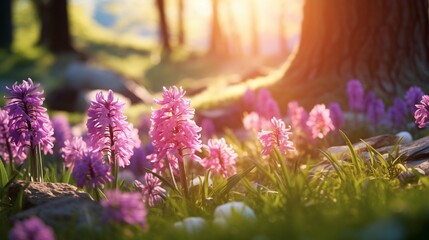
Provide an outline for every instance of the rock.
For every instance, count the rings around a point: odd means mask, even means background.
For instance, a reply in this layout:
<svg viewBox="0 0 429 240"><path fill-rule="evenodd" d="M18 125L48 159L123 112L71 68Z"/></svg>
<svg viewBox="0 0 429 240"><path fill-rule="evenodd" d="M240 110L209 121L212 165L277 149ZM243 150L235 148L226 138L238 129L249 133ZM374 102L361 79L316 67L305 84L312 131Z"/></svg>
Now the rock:
<svg viewBox="0 0 429 240"><path fill-rule="evenodd" d="M75 186L65 183L34 182L27 183L23 181L18 181L10 185L9 191L9 195L12 199L16 199L17 195L22 188L24 192L23 208L26 209L38 206L46 203L55 199L63 198L92 200L90 196L87 192L79 191Z"/></svg>
<svg viewBox="0 0 429 240"><path fill-rule="evenodd" d="M226 221L227 222L234 221L232 220L239 218L237 219L244 220L250 222L256 222L257 219L255 214L253 210L243 202L230 202L219 206L215 208L214 216L215 220L218 219L222 219ZM218 220L219 222L223 222L222 220Z"/></svg>
<svg viewBox="0 0 429 240"><path fill-rule="evenodd" d="M206 220L200 217L188 217L181 221L175 223L174 226L175 227L179 229L184 229L187 233L191 234L195 234L202 231L206 226Z"/></svg>
<svg viewBox="0 0 429 240"><path fill-rule="evenodd" d="M146 89L132 81L124 78L113 72L104 69L100 69L81 62L70 63L65 72L66 86L78 91L87 90L102 89L106 90L110 89L113 91L128 97L132 103L136 103L140 102L149 103L153 101L152 97Z"/></svg>
<svg viewBox="0 0 429 240"><path fill-rule="evenodd" d="M61 197L18 213L11 218L12 221L21 220L36 215L49 225L58 227L59 228L64 227L70 223L74 223L79 228L91 227L100 221L103 211L103 207L96 202L86 199L78 199L71 197Z"/></svg>
<svg viewBox="0 0 429 240"><path fill-rule="evenodd" d="M406 131L402 131L398 133L395 135L401 139L401 143L406 144L412 143L413 139L410 133Z"/></svg>
<svg viewBox="0 0 429 240"><path fill-rule="evenodd" d="M47 183L33 182L27 183L23 181L17 181L10 186L9 190L9 194L12 199L16 199L19 191L23 190L23 211L11 217L11 221L21 220L37 214L45 223L55 226L63 227L72 221L79 227L87 227L99 220L103 209L100 204L92 200L89 194L78 190L75 186L64 183Z"/></svg>

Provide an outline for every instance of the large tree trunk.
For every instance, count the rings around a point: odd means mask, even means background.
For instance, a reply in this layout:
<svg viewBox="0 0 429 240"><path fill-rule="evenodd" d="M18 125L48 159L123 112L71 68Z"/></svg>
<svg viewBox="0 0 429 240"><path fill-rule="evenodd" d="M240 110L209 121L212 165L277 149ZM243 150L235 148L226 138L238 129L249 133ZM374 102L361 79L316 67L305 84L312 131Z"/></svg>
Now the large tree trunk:
<svg viewBox="0 0 429 240"><path fill-rule="evenodd" d="M219 13L219 0L212 0L212 15L211 30L210 39L209 54L217 56L223 56L227 55L227 47L224 34L221 27Z"/></svg>
<svg viewBox="0 0 429 240"><path fill-rule="evenodd" d="M395 1L387 0L307 0L304 6L304 18L302 24L301 42L295 56L286 70L282 80L273 85L271 89L274 95L284 107L290 99L296 99L309 106L319 101L328 102L339 96L345 97L345 84L350 79L358 79L362 81L367 89L375 90L379 94L384 94L391 97L397 94L402 94L411 85L421 85L428 93L429 73L429 47L428 0L399 0Z"/></svg>
<svg viewBox="0 0 429 240"><path fill-rule="evenodd" d="M48 46L51 51L55 53L63 52L67 52L74 51L72 44L70 33L69 21L68 12L68 4L67 0L51 0L50 12L51 30L49 45Z"/></svg>
<svg viewBox="0 0 429 240"><path fill-rule="evenodd" d="M72 42L70 32L69 22L68 7L68 0L32 0L35 7L40 23L39 39L38 40L37 45L44 46L49 50L54 53L71 52L75 52Z"/></svg>
<svg viewBox="0 0 429 240"><path fill-rule="evenodd" d="M171 51L170 39L168 23L167 21L165 7L165 1L163 0L156 0L156 4L158 13L159 21L159 31L161 44L163 51L166 55L169 55Z"/></svg>
<svg viewBox="0 0 429 240"><path fill-rule="evenodd" d="M11 49L13 37L12 13L12 4L11 0L1 0L0 3L0 49L5 49L8 51L12 50Z"/></svg>
<svg viewBox="0 0 429 240"><path fill-rule="evenodd" d="M183 46L185 43L185 33L184 20L184 0L178 0L178 42L179 46Z"/></svg>

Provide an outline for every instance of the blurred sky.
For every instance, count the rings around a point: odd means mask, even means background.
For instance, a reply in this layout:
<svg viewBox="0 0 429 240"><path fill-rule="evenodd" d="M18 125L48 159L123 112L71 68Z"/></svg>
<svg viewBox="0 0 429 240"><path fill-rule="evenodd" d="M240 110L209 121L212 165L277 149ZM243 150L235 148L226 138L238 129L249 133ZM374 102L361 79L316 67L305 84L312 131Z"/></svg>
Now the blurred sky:
<svg viewBox="0 0 429 240"><path fill-rule="evenodd" d="M156 42L158 37L157 17L154 0L70 0L70 4L83 8L81 14L87 14L99 24L104 27L118 34L130 34L148 41ZM288 43L291 48L297 44L299 40L299 35L300 25L302 18L302 6L303 0L254 0L256 4L256 9L258 16L258 28L259 32L261 49L264 54L271 54L276 52L279 47L278 36L278 27L277 23L280 19L280 13L283 4L286 12L285 26L288 39ZM207 47L210 31L211 11L211 0L184 0L185 8L185 18L187 34L187 44L192 49L205 51ZM249 0L220 0L221 21L223 22L224 31L230 32L227 5L231 4L232 17L241 36L245 49L249 49L250 43L250 29ZM172 35L173 39L176 35L177 23L177 0L166 0L166 9Z"/></svg>

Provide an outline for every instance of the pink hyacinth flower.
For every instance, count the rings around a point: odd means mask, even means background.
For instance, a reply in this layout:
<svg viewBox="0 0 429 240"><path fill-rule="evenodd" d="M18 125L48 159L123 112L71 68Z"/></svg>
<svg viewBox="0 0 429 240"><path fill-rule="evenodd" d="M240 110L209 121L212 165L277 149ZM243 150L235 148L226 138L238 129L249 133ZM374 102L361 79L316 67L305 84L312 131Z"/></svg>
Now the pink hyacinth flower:
<svg viewBox="0 0 429 240"><path fill-rule="evenodd" d="M80 137L74 137L70 140L66 140L63 147L60 150L61 155L65 161L65 166L68 167L72 167L75 161L78 161L83 159L84 155L88 152L88 148L85 141Z"/></svg>
<svg viewBox="0 0 429 240"><path fill-rule="evenodd" d="M125 103L121 103L117 100L114 100L113 92L109 90L106 99L101 91L97 93L95 101L92 101L88 110L88 120L87 122L88 134L91 140L91 145L94 151L103 152L108 158L110 164L113 165L113 156L118 163L119 167L124 167L130 164L129 160L133 153L133 149L135 145L133 138L135 134L132 129L123 113Z"/></svg>
<svg viewBox="0 0 429 240"><path fill-rule="evenodd" d="M280 119L272 118L271 120L272 126L270 130L264 130L259 133L258 136L259 141L261 142L264 148L262 152L263 155L269 155L273 150L276 146L284 155L288 151L295 151L293 144L289 139L289 135L292 135L290 127L286 128L284 122Z"/></svg>
<svg viewBox="0 0 429 240"><path fill-rule="evenodd" d="M167 193L165 189L161 187L161 182L158 178L151 174L146 174L144 177L144 183L139 182L141 181L135 180L134 182L135 186L140 190L144 200L150 207L152 207L156 205L160 202L165 198Z"/></svg>
<svg viewBox="0 0 429 240"><path fill-rule="evenodd" d="M226 178L231 176L236 173L235 163L238 156L236 152L232 148L231 146L227 144L224 138L219 139L210 139L207 145L203 147L208 151L209 155L208 157L202 159L201 163L204 168L208 170L208 169L212 169L215 173L220 174Z"/></svg>
<svg viewBox="0 0 429 240"><path fill-rule="evenodd" d="M420 103L415 105L417 109L415 112L414 116L415 118L415 122L418 126L419 128L423 128L429 124L428 118L429 114L429 97L428 95L424 95L421 100Z"/></svg>
<svg viewBox="0 0 429 240"><path fill-rule="evenodd" d="M319 138L321 139L327 135L330 131L335 129L335 128L330 117L330 112L328 108L327 110L324 104L319 104L314 106L312 110L310 111L309 118L307 122L307 126L311 129L313 139Z"/></svg>
<svg viewBox="0 0 429 240"><path fill-rule="evenodd" d="M173 170L177 170L177 162L185 157L192 159L199 162L200 158L194 153L201 150L202 146L199 133L202 129L194 122L194 109L190 107L190 100L184 98L185 92L181 87L179 88L173 86L168 89L164 87L163 95L163 99L154 99L155 103L161 106L161 108L153 111L151 117L151 129L149 133L152 139L155 151L155 155L149 156L152 160L154 170L159 171L163 170L167 165L162 161L167 160L170 165L172 165Z"/></svg>

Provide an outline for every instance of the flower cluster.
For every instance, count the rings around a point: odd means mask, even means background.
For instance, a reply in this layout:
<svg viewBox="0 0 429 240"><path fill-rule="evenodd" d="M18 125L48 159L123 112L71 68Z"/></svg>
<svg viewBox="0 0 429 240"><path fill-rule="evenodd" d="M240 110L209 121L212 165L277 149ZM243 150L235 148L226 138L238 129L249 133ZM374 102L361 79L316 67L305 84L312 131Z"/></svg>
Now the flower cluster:
<svg viewBox="0 0 429 240"><path fill-rule="evenodd" d="M151 128L149 133L152 140L155 151L155 154L151 156L153 167L155 171L162 171L167 165L163 163L163 159L167 159L168 162L174 170L177 170L177 162L185 156L187 156L199 163L200 159L195 153L197 151L201 151L201 147L202 147L199 133L202 129L197 126L193 119L195 110L190 107L190 100L184 98L185 92L182 88L178 88L174 86L168 89L164 87L163 95L163 99L155 99L155 103L161 106L161 108L153 111L151 117Z"/></svg>
<svg viewBox="0 0 429 240"><path fill-rule="evenodd" d="M114 158L120 167L124 167L130 164L129 160L133 152L134 143L132 142L133 131L127 121L127 119L123 114L124 103L120 103L118 100L114 100L113 92L109 90L106 99L101 91L97 93L95 101L92 101L88 110L88 120L87 122L88 134L91 140L91 145L94 151L100 151L107 155L110 164L114 164L112 160Z"/></svg>
<svg viewBox="0 0 429 240"><path fill-rule="evenodd" d="M350 80L347 84L347 94L349 101L349 106L352 111L362 111L364 108L364 90L362 85L360 81L358 80Z"/></svg>
<svg viewBox="0 0 429 240"><path fill-rule="evenodd" d="M226 178L231 176L236 173L235 163L238 156L236 152L232 148L232 147L227 144L224 138L219 139L210 139L204 147L208 152L210 156L203 158L201 162L202 166L206 169L212 169L215 173L220 174Z"/></svg>
<svg viewBox="0 0 429 240"><path fill-rule="evenodd" d="M417 109L415 112L414 116L415 118L415 123L419 126L417 127L422 128L428 125L429 123L429 118L428 120L429 112L429 97L428 95L424 95L421 100L420 103L415 105Z"/></svg>
<svg viewBox="0 0 429 240"><path fill-rule="evenodd" d="M96 153L90 154L92 153L86 153L81 160L75 162L75 166L74 166L72 174L76 179L78 188L79 187L87 186L89 188L95 189L99 188L103 188L106 183L112 180L109 170L109 166L104 164L101 157Z"/></svg>
<svg viewBox="0 0 429 240"><path fill-rule="evenodd" d="M277 147L284 155L288 151L294 151L293 143L289 139L289 135L291 135L290 128L286 128L284 123L281 119L272 118L271 120L272 126L270 130L264 130L258 134L258 139L262 144L264 148L262 152L263 155L268 155L272 152L274 147Z"/></svg>
<svg viewBox="0 0 429 240"><path fill-rule="evenodd" d="M7 110L9 115L9 130L11 139L18 147L18 155L25 154L27 146L31 146L34 148L40 145L41 149L45 154L52 153L53 143L54 139L53 134L53 130L47 112L46 108L42 107L44 99L41 96L44 91L37 91L41 84L34 85L32 80L28 78L28 81L23 80L21 84L15 82L12 87L13 88L6 87L7 91L12 95L4 97L10 101L5 106L5 110Z"/></svg>
<svg viewBox="0 0 429 240"><path fill-rule="evenodd" d="M52 117L51 122L52 126L54 130L55 146L58 150L64 146L65 142L66 141L72 138L72 134L70 126L66 116L58 114Z"/></svg>
<svg viewBox="0 0 429 240"><path fill-rule="evenodd" d="M146 219L147 211L145 207L140 193L123 193L118 190L106 191L106 199L101 203L105 210L105 213L103 219L110 222L117 223L135 225L139 225L142 227L146 227Z"/></svg>
<svg viewBox="0 0 429 240"><path fill-rule="evenodd" d="M13 228L9 233L9 240L54 240L55 236L52 228L44 224L44 222L37 217L33 216L25 220L16 222Z"/></svg>
<svg viewBox="0 0 429 240"><path fill-rule="evenodd" d="M335 129L330 116L330 111L326 108L324 104L319 104L314 106L309 115L309 118L307 122L307 126L311 129L313 139L319 138L321 139L325 136L326 136L328 132Z"/></svg>
<svg viewBox="0 0 429 240"><path fill-rule="evenodd" d="M63 147L60 149L61 155L65 161L66 163L66 167L72 167L75 161L79 161L83 159L84 155L89 152L86 142L81 138L83 137L74 137L70 140L66 140Z"/></svg>
<svg viewBox="0 0 429 240"><path fill-rule="evenodd" d="M155 206L165 198L167 193L165 189L161 187L161 182L158 178L151 174L146 174L144 177L144 183L139 182L141 181L135 180L134 182L135 186L139 189L143 197L143 200L151 207Z"/></svg>
<svg viewBox="0 0 429 240"><path fill-rule="evenodd" d="M26 153L25 152L21 152L21 154L17 154L19 153L17 145L13 142L12 143L11 138L9 132L9 119L7 111L0 109L0 156L4 159L2 160L7 161L11 158L18 164L22 164L26 157Z"/></svg>

